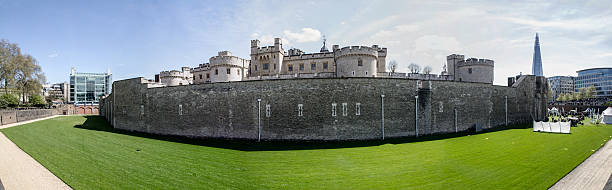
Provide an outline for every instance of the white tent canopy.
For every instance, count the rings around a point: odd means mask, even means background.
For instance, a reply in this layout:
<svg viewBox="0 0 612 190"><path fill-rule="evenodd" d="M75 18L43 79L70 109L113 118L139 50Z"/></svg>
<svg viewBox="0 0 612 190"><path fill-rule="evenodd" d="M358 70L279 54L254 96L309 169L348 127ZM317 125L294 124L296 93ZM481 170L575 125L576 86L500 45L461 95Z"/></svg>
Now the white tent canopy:
<svg viewBox="0 0 612 190"><path fill-rule="evenodd" d="M603 118L602 123L607 124L612 124L612 107L609 107L605 110L604 110L602 114Z"/></svg>

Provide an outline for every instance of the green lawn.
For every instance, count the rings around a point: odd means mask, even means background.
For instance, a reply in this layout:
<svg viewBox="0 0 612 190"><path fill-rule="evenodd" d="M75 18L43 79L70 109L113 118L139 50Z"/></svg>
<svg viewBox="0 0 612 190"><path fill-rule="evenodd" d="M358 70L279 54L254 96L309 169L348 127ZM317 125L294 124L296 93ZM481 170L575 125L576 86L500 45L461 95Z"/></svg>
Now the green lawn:
<svg viewBox="0 0 612 190"><path fill-rule="evenodd" d="M56 118L0 130L21 148L37 160L74 189L284 189L502 189L546 189L564 176L612 137L612 125L572 127L572 134L535 133L528 129L511 129L461 137L415 142L389 143L355 142L343 144L295 145L282 145L267 143L257 145L205 142L200 145L170 141L112 132L107 123L100 117L69 116Z"/></svg>

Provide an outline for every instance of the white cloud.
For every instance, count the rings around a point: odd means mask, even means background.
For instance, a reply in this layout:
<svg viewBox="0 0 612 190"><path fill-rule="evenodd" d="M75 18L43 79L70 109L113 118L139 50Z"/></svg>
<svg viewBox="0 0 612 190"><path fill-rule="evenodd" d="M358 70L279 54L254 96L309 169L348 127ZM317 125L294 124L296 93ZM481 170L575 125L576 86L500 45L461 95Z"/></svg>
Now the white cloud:
<svg viewBox="0 0 612 190"><path fill-rule="evenodd" d="M54 58L59 56L59 54L57 53L51 53L53 54L49 54L48 57L50 58Z"/></svg>
<svg viewBox="0 0 612 190"><path fill-rule="evenodd" d="M459 51L462 49L459 42L453 37L449 37L434 35L427 35L419 38L415 40L415 43L416 51L443 50L450 51Z"/></svg>
<svg viewBox="0 0 612 190"><path fill-rule="evenodd" d="M299 43L308 42L312 42L321 40L321 32L318 30L311 28L302 28L302 32L292 32L288 30L284 30L283 32L287 39L298 42Z"/></svg>

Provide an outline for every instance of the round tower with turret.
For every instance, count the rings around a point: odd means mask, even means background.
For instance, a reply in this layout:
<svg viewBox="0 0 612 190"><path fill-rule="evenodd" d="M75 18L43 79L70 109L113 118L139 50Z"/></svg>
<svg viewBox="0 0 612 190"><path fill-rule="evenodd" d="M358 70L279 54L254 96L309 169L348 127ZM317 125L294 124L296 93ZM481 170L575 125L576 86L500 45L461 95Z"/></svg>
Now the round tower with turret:
<svg viewBox="0 0 612 190"><path fill-rule="evenodd" d="M336 66L336 73L337 77L375 77L377 74L378 67L377 69L378 53L379 53L378 48L363 46L352 46L339 49L334 48L334 54Z"/></svg>

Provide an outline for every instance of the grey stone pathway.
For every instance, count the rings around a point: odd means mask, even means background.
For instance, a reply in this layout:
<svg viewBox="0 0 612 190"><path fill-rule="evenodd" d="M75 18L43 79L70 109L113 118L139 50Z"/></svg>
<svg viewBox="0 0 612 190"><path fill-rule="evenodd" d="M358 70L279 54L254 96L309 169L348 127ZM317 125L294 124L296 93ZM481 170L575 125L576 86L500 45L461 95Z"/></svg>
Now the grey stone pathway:
<svg viewBox="0 0 612 190"><path fill-rule="evenodd" d="M0 190L4 190L3 187L7 190L30 190L47 189L51 190L58 189L71 189L71 188L22 150L5 136L4 134L0 132L0 177L1 181ZM24 122L2 126L2 128L15 126L26 123L33 122L33 121ZM44 118L37 120L48 119L55 116Z"/></svg>
<svg viewBox="0 0 612 190"><path fill-rule="evenodd" d="M560 189L569 189L573 190L577 189L586 190L592 189L593 190L601 190L605 188L610 188L606 183L610 184L609 180L612 174L612 144L609 138L603 147L593 154L572 171L550 188L555 190Z"/></svg>

